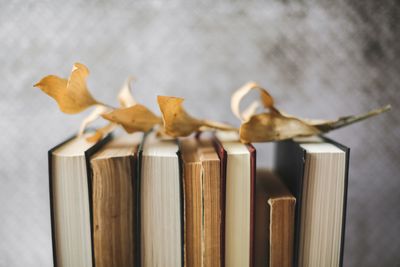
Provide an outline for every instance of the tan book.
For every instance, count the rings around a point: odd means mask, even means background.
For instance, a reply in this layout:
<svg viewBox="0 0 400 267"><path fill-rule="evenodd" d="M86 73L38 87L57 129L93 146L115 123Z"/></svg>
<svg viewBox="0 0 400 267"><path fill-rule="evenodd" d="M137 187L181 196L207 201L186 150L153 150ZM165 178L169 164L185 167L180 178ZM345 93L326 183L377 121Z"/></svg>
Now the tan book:
<svg viewBox="0 0 400 267"><path fill-rule="evenodd" d="M256 183L256 202L255 245L256 249L255 262L255 266L286 267L292 266L293 260L294 236L295 206L296 199L292 195L289 190L279 178L270 172L265 170L261 170L257 172Z"/></svg>
<svg viewBox="0 0 400 267"><path fill-rule="evenodd" d="M181 149L183 165L184 194L185 232L184 236L185 266L221 266L222 244L221 245L222 237L221 233L222 227L222 180L220 169L220 161L211 140L203 140L192 138L181 139Z"/></svg>
<svg viewBox="0 0 400 267"><path fill-rule="evenodd" d="M142 139L142 134L138 134L128 135L127 134L116 138L104 146L100 151L93 155L91 159L92 177L92 195L94 252L95 264L96 267L104 267L135 266L137 245L135 241L138 238L136 230L137 218L136 214L137 210L137 183L135 175L136 169L137 152L138 146Z"/></svg>

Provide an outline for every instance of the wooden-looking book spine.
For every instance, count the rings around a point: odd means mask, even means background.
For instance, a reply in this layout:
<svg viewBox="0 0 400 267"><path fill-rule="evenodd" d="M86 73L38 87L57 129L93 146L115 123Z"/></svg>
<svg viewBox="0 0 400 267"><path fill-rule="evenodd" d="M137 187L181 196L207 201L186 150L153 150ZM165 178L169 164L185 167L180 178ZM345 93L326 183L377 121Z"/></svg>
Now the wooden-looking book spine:
<svg viewBox="0 0 400 267"><path fill-rule="evenodd" d="M221 227L220 231L221 247L220 245L221 251L220 250L221 259L221 266L224 267L225 265L225 223L226 191L226 179L227 157L227 153L225 149L223 147L220 141L215 137L214 136L213 143L213 144L220 160L220 175L221 179L220 188L221 192L220 197L221 197L220 202L222 207L221 210Z"/></svg>
<svg viewBox="0 0 400 267"><path fill-rule="evenodd" d="M188 139L184 140L180 140L182 148L184 177L185 221L185 264L188 266L221 266L221 212L223 208L221 205L221 191L220 162L219 158L210 140L203 140Z"/></svg>
<svg viewBox="0 0 400 267"><path fill-rule="evenodd" d="M52 165L53 159L53 152L58 148L75 138L76 136L74 135L59 144L48 151L48 160L49 182L49 192L51 227L52 242L53 260L53 266L57 267L56 243L54 215L53 187L53 176L52 178L53 169ZM112 139L112 135L110 134L95 144L89 149L85 153L85 157L87 173L88 181L87 179L88 189L91 185L91 178L90 157L100 149L104 145ZM91 229L91 242L92 248L94 243L93 236L93 229L92 224L93 220L93 216L91 208L92 197L89 189L89 202ZM92 249L92 263L93 267L95 267L94 250Z"/></svg>
<svg viewBox="0 0 400 267"><path fill-rule="evenodd" d="M137 234L135 231L137 222L136 213L136 200L137 190L135 180L137 153L133 153L133 155L107 158L96 158L91 160L92 174L92 187L90 190L92 194L93 225L94 231L93 235L94 239L95 262L98 267L103 266L107 267L114 266L135 266L136 254L136 248L135 238Z"/></svg>
<svg viewBox="0 0 400 267"><path fill-rule="evenodd" d="M270 217L270 227L269 231L270 239L269 267L292 267L293 250L292 243L293 245L294 228L293 230L294 222L294 216L295 198L292 197L281 198L270 198L268 201ZM291 244L289 248L284 245Z"/></svg>

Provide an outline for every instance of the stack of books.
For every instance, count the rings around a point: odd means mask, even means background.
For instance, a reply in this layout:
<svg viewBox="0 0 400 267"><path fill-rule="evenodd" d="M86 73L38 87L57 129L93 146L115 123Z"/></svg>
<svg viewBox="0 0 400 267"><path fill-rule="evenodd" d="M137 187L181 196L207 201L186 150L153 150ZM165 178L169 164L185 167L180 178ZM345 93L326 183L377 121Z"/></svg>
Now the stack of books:
<svg viewBox="0 0 400 267"><path fill-rule="evenodd" d="M54 265L59 267L148 266L342 266L343 258L349 149L324 137L317 137L277 142L274 171L256 170L256 151L253 145L240 143L236 134L220 132L172 140L160 140L154 132L108 136L95 144L86 141L87 134L69 139L49 151L49 177Z"/></svg>

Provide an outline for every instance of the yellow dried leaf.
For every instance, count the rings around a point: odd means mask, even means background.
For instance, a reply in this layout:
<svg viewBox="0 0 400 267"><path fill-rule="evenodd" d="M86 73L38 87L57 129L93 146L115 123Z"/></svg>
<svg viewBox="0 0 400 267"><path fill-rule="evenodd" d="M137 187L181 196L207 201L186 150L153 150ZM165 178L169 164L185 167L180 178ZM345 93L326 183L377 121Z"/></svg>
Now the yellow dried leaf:
<svg viewBox="0 0 400 267"><path fill-rule="evenodd" d="M80 112L93 105L101 104L94 99L88 90L86 84L86 78L90 72L85 65L79 63L75 63L70 76L68 80L60 78L54 75L50 75L45 77L33 86L39 88L48 95L55 99L61 111L68 114L75 114Z"/></svg>
<svg viewBox="0 0 400 267"><path fill-rule="evenodd" d="M277 114L265 113L261 113L252 116L249 120L243 123L242 124L239 131L240 135L240 139L242 143L259 142L263 142L276 141L288 139L295 137L306 136L318 134L321 132L317 128L309 125L301 120L294 118L290 118Z"/></svg>
<svg viewBox="0 0 400 267"><path fill-rule="evenodd" d="M245 85L234 93L231 100L231 105L232 111L238 118L242 120L242 124L239 130L240 136L240 140L245 143L256 142L261 142L276 141L319 134L334 130L382 113L390 109L390 105L374 110L362 115L354 116L348 116L340 118L336 120L313 120L297 118L279 111L274 105L273 97L264 89L255 83L251 82ZM240 112L239 106L241 101L250 91L255 89L260 92L260 100L265 109L269 111L258 114L255 114L258 104L252 103L244 112Z"/></svg>
<svg viewBox="0 0 400 267"><path fill-rule="evenodd" d="M139 131L146 132L152 129L157 124L161 123L161 118L157 116L152 112L144 106L140 104L135 105L127 108L122 108L116 109L106 114L101 115L103 118L112 122L119 124L129 133L131 133Z"/></svg>
<svg viewBox="0 0 400 267"><path fill-rule="evenodd" d="M157 100L161 111L164 125L164 133L173 137L183 136L187 136L194 132L198 131L203 124L201 120L196 119L192 117L183 109L182 104L184 100L183 98L164 96L158 96Z"/></svg>
<svg viewBox="0 0 400 267"><path fill-rule="evenodd" d="M275 109L274 105L274 101L272 97L266 90L261 87L256 83L252 82L248 82L236 91L234 93L231 98L231 109L234 115L239 119L243 121L249 119L255 112L259 105L258 101L254 102L247 108L245 112L240 112L240 103L245 96L252 90L258 90L260 94L260 101L264 108L269 109L273 113L279 113L279 111Z"/></svg>
<svg viewBox="0 0 400 267"><path fill-rule="evenodd" d="M164 127L164 134L174 137L182 137L187 136L195 132L203 130L216 129L228 131L237 130L229 125L221 123L208 120L201 120L194 118L187 113L184 109L182 105L184 99L182 98L166 96L158 96L157 100L162 114L163 121Z"/></svg>
<svg viewBox="0 0 400 267"><path fill-rule="evenodd" d="M87 141L92 143L100 141L103 137L114 130L117 126L117 124L113 123L108 123L107 125L101 128L97 129L95 133L92 135L86 138Z"/></svg>

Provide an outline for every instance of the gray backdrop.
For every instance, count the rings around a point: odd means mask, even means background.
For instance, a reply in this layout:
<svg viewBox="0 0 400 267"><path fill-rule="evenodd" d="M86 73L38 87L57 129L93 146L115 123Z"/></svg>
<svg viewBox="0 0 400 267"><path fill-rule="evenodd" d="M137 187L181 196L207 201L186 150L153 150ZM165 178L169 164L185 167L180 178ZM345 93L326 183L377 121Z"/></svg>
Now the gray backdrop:
<svg viewBox="0 0 400 267"><path fill-rule="evenodd" d="M126 77L132 73L138 78L133 90L138 100L158 112L156 94L183 96L193 115L239 124L230 111L228 98L233 91L248 80L254 80L267 87L276 98L279 107L296 115L315 118L331 118L365 111L389 103L394 107L392 112L330 134L329 136L351 147L351 160L345 254L345 266L400 266L399 156L400 118L398 114L400 77L399 46L399 6L393 1L305 1L204 1L195 3L186 1L146 1L113 3L106 1L90 1L83 3L44 1L1 1L0 14L0 59L1 65L0 126L1 132L0 177L0 266L52 266L47 171L47 150L74 132L85 114L70 116L61 113L53 100L31 86L42 77L50 73L67 77L74 62L79 61L90 67L89 87L97 99L116 105L116 93ZM259 151L258 166L271 166L271 144L256 145Z"/></svg>

